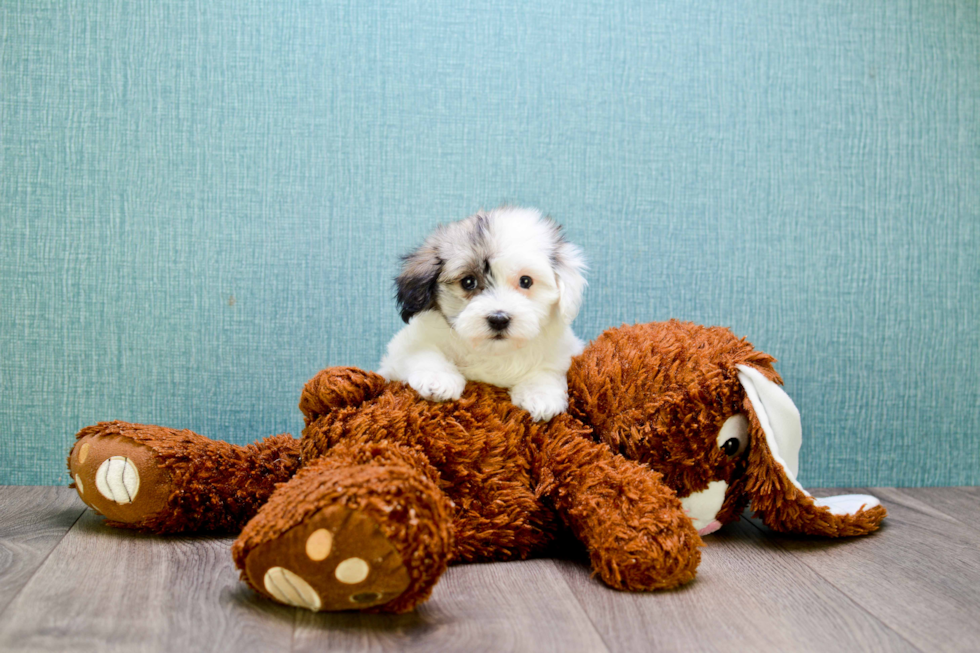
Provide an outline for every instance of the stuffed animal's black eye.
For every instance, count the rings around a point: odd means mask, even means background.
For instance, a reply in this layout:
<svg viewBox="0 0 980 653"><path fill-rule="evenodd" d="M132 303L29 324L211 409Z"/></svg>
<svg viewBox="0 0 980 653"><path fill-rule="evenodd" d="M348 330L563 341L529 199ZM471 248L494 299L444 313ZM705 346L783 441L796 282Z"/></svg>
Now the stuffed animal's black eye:
<svg viewBox="0 0 980 653"><path fill-rule="evenodd" d="M464 290L469 291L474 290L477 286L477 280L475 276L470 275L465 277L461 281L461 286Z"/></svg>
<svg viewBox="0 0 980 653"><path fill-rule="evenodd" d="M533 283L533 279L530 277L525 275L520 277L519 282L520 288L527 289L531 287Z"/></svg>
<svg viewBox="0 0 980 653"><path fill-rule="evenodd" d="M727 419L722 426L716 439L717 445L730 459L740 455L745 451L749 443L749 437L748 433L749 423L747 417L743 414L735 414Z"/></svg>
<svg viewBox="0 0 980 653"><path fill-rule="evenodd" d="M740 446L740 441L736 438L730 438L724 442L721 448L724 453L728 456L731 457L738 453Z"/></svg>

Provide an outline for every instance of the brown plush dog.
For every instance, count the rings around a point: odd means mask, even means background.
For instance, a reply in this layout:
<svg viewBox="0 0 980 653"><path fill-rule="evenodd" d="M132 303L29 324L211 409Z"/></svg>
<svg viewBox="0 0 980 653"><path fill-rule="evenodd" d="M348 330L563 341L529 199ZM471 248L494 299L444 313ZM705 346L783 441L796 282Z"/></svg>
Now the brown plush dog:
<svg viewBox="0 0 980 653"><path fill-rule="evenodd" d="M244 580L257 591L278 601L315 610L408 611L426 599L448 563L517 559L539 554L567 529L588 549L594 570L611 587L628 590L666 589L691 581L700 559L700 536L738 517L749 502L767 525L776 530L827 536L860 535L876 529L886 513L874 497L854 495L816 501L795 480L800 433L798 412L781 388L770 358L727 330L673 321L610 329L588 346L569 371L570 411L542 424L511 404L505 390L471 382L460 400L440 404L422 400L410 387L355 368L327 368L305 386L299 405L307 421L301 441L283 434L246 447L217 442L191 432L114 421L80 430L68 462L79 496L113 524L161 533L241 530L232 552Z"/></svg>

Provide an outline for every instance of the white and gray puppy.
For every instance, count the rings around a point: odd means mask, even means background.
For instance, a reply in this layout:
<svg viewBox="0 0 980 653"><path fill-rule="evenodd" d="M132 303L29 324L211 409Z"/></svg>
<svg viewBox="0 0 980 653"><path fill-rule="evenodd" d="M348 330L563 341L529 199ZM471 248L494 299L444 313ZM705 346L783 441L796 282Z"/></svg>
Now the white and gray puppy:
<svg viewBox="0 0 980 653"><path fill-rule="evenodd" d="M583 343L569 328L582 302L586 264L579 248L564 239L560 226L533 208L502 207L438 227L416 251L404 257L402 271L396 280L397 298L406 326L391 340L378 372L387 379L406 382L425 398L440 401L460 398L467 379L509 388L512 402L540 422L567 410L567 373L572 357L582 352Z"/></svg>

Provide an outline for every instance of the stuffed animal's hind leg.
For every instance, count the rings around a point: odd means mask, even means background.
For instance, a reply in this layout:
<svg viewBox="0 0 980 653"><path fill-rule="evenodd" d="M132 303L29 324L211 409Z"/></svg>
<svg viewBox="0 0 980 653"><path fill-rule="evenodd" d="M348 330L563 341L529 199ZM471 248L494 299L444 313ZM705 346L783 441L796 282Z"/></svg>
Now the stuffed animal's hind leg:
<svg viewBox="0 0 980 653"><path fill-rule="evenodd" d="M607 445L593 441L586 430L572 419L559 416L549 424L548 439L541 448L541 494L548 496L577 537L585 544L590 553L593 569L611 587L632 591L667 589L693 580L700 558L700 538L673 491L662 483L660 474L612 452Z"/></svg>
<svg viewBox="0 0 980 653"><path fill-rule="evenodd" d="M291 481L280 486L255 518L248 524L233 546L233 556L245 582L261 594L280 602L317 611L357 610L407 612L426 599L448 563L453 547L452 504L436 484L438 475L421 452L397 443L383 441L370 444L340 443L302 469Z"/></svg>
<svg viewBox="0 0 980 653"><path fill-rule="evenodd" d="M268 499L276 484L289 479L300 465L299 441L288 435L279 435L251 445L239 446L213 440L189 431L116 421L82 428L67 461L74 486L84 502L105 517L110 525L160 533L238 531Z"/></svg>

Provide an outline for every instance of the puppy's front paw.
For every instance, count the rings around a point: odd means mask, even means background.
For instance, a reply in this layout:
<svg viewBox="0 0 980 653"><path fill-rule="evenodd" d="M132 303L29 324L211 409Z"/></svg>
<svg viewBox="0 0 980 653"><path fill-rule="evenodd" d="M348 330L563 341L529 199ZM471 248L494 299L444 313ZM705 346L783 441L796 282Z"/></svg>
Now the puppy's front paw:
<svg viewBox="0 0 980 653"><path fill-rule="evenodd" d="M548 384L535 385L531 384L520 384L513 387L510 393L512 402L518 407L528 411L535 421L547 421L566 410L568 406L567 389L559 386Z"/></svg>
<svg viewBox="0 0 980 653"><path fill-rule="evenodd" d="M419 372L408 375L408 384L420 394L425 399L435 401L443 401L459 399L465 387L466 381L464 377L457 372Z"/></svg>

